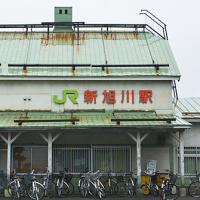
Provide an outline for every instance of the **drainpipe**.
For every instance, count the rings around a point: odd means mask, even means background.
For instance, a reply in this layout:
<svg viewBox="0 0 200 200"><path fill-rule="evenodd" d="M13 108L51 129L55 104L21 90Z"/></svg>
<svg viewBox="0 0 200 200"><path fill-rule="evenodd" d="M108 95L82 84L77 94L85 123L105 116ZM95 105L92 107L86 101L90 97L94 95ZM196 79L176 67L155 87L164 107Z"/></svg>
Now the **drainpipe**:
<svg viewBox="0 0 200 200"><path fill-rule="evenodd" d="M185 185L184 176L184 141L183 134L183 130L180 130L179 133L179 140L180 140L179 144L180 158L180 174L181 182L181 186L184 186Z"/></svg>
<svg viewBox="0 0 200 200"><path fill-rule="evenodd" d="M11 164L11 134L9 131L8 135L7 144L7 177L8 181L10 178L10 172L11 168L10 170Z"/></svg>
<svg viewBox="0 0 200 200"><path fill-rule="evenodd" d="M141 184L141 139L140 132L137 132L137 183L139 187Z"/></svg>

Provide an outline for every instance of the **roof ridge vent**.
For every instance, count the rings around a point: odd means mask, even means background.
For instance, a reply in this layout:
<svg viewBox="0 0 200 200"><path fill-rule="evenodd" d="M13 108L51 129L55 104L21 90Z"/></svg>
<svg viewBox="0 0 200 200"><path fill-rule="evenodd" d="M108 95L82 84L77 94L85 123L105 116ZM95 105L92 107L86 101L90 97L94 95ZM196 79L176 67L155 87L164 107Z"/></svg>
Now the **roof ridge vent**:
<svg viewBox="0 0 200 200"><path fill-rule="evenodd" d="M72 7L54 7L54 22L72 22ZM72 30L72 26L56 25L55 24L54 32L71 32Z"/></svg>

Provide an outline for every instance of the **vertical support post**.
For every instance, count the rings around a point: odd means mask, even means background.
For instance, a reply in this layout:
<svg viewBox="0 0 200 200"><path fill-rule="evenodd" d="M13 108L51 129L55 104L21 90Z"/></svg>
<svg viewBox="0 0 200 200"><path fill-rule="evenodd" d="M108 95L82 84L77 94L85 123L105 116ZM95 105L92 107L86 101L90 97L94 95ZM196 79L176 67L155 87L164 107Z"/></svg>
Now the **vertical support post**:
<svg viewBox="0 0 200 200"><path fill-rule="evenodd" d="M181 182L181 186L184 186L185 185L184 178L184 141L183 134L183 130L180 130L179 133L179 137L180 141L179 144L180 158L180 170Z"/></svg>
<svg viewBox="0 0 200 200"><path fill-rule="evenodd" d="M48 134L48 168L50 173L52 173L52 134L50 131Z"/></svg>
<svg viewBox="0 0 200 200"><path fill-rule="evenodd" d="M141 136L140 132L137 132L137 184L140 189L141 183Z"/></svg>
<svg viewBox="0 0 200 200"><path fill-rule="evenodd" d="M7 147L7 178L9 181L10 177L11 165L11 132L8 132Z"/></svg>
<svg viewBox="0 0 200 200"><path fill-rule="evenodd" d="M93 171L93 147L91 143L91 171Z"/></svg>

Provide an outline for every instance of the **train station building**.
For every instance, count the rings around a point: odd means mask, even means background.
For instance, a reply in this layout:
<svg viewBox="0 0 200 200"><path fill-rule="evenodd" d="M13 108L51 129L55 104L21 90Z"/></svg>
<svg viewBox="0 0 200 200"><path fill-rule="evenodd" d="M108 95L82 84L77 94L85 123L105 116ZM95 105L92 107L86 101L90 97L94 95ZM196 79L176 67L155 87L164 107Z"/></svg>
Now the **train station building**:
<svg viewBox="0 0 200 200"><path fill-rule="evenodd" d="M146 168L149 160L156 160L156 168L160 173L164 173L164 168L180 174L180 185L185 186L186 167L189 162L185 156L186 147L184 149L186 135L190 137L194 121L190 119L193 111L184 110L181 101L177 99L176 81L180 80L181 74L169 44L166 26L161 23L162 30L161 34L153 28L146 24L90 24L72 21L72 7L55 7L55 21L38 24L26 24L0 25L0 28L10 30L0 32L0 141L0 168L8 177L14 168L19 173L30 173L31 170L40 171L48 166L51 172L57 173L65 167L73 174L80 174L87 168L93 171L101 170L104 174L110 170L114 173L121 173L130 172L137 168L138 185L141 185L141 174ZM187 145L193 146L193 142ZM194 127L198 129L198 125Z"/></svg>

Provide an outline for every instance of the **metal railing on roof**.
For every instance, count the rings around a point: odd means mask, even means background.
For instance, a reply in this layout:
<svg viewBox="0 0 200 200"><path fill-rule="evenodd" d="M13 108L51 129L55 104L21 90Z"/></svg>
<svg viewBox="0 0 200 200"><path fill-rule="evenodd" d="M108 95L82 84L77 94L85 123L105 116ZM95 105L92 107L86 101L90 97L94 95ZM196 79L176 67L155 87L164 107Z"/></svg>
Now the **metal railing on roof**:
<svg viewBox="0 0 200 200"><path fill-rule="evenodd" d="M143 67L153 67L157 70L159 70L160 67L169 67L169 64L106 64L108 65L100 64L96 65L88 64L8 64L8 67L23 67L23 70L26 70L28 66L29 67L39 67L37 68L44 67L72 67L72 70L75 70L75 67L101 67L103 71L104 71L106 67L124 67L138 68Z"/></svg>
<svg viewBox="0 0 200 200"><path fill-rule="evenodd" d="M167 25L163 22L149 11L145 9L146 10L141 10L141 13L139 14L143 14L145 15L161 28L163 33L162 33L164 38L168 40L168 36L166 26ZM147 25L148 26L145 28L150 32L152 31L151 26ZM159 34L157 30L156 32L153 28L153 31L154 31L158 34ZM150 31L147 29L151 29Z"/></svg>
<svg viewBox="0 0 200 200"><path fill-rule="evenodd" d="M147 24L85 24L85 22L43 22L40 24L0 24L0 28L25 28L26 30L26 32L24 33L28 34L29 29L38 28L46 28L47 30L47 38L49 38L50 28L54 28L56 26L71 26L73 27L73 31L77 32L77 38L79 38L79 33L80 29L85 28L101 28L101 33L105 27L106 29L107 34L109 34L109 28L130 28L135 30L133 31L137 34L138 33L138 29L142 29L142 31L145 31L146 30L151 33L159 36L164 39L168 40L168 37L166 28L166 24L165 24L154 15L147 10L142 10L142 12L144 11L147 13L141 13L139 14L144 14L148 17L159 26L163 29L163 32L161 33L160 34L158 30L157 32L154 28ZM150 14L151 16L147 15Z"/></svg>

